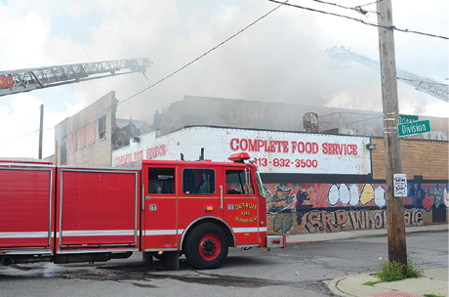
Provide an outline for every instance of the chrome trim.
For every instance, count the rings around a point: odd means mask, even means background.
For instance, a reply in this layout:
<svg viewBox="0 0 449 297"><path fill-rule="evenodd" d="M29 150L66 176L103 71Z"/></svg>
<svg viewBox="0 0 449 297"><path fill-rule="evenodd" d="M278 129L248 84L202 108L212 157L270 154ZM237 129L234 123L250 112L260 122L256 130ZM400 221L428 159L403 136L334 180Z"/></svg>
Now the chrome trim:
<svg viewBox="0 0 449 297"><path fill-rule="evenodd" d="M220 206L220 210L223 210L224 201L223 186L221 185L219 186L220 190L220 202L221 202Z"/></svg>
<svg viewBox="0 0 449 297"><path fill-rule="evenodd" d="M29 238L46 238L48 233L47 231L32 231L30 232L0 232L0 238L24 238L22 239Z"/></svg>
<svg viewBox="0 0 449 297"><path fill-rule="evenodd" d="M134 238L134 242L137 246L138 240L139 224L138 220L139 214L138 207L139 197L138 193L139 189L138 186L139 181L137 177L138 177L138 173L136 172L134 172L135 184L135 205L134 210L135 208L135 217Z"/></svg>
<svg viewBox="0 0 449 297"><path fill-rule="evenodd" d="M142 252L151 252L166 251L177 251L180 249L176 248L159 248L161 249L149 248L151 249L146 249Z"/></svg>
<svg viewBox="0 0 449 297"><path fill-rule="evenodd" d="M129 236L134 235L134 230L130 229L131 230L120 230L114 229L116 230L77 230L67 231L67 230L64 232L65 236Z"/></svg>
<svg viewBox="0 0 449 297"><path fill-rule="evenodd" d="M259 244L243 244L241 245L236 245L235 248L239 248L250 247L259 247Z"/></svg>
<svg viewBox="0 0 449 297"><path fill-rule="evenodd" d="M143 236L151 236L170 235L178 235L178 233L181 233L185 230L179 229L161 229L157 230L152 229L148 230L143 230Z"/></svg>
<svg viewBox="0 0 449 297"><path fill-rule="evenodd" d="M53 194L54 196L53 187L54 189L53 180L53 171L55 170L50 170L50 184L49 211L49 219L48 242L48 246L51 246L51 242L52 234L55 230L52 230L52 226L53 216L52 217L53 211L52 212L53 206Z"/></svg>
<svg viewBox="0 0 449 297"><path fill-rule="evenodd" d="M42 249L31 249L33 248L27 249L25 249L21 248L23 249L12 250L14 249L10 249L4 250L6 249L1 249L0 252L4 253L4 255L17 255L15 254L22 255L33 255L37 254L46 256L49 255L53 255L53 253L50 248Z"/></svg>
<svg viewBox="0 0 449 297"><path fill-rule="evenodd" d="M64 250L60 250L57 254L77 254L94 253L113 252L121 252L138 251L138 248L134 247L128 249L120 248L116 248L97 249L90 247L86 247L86 249L80 250L79 247L71 249L69 246L68 248L64 248Z"/></svg>

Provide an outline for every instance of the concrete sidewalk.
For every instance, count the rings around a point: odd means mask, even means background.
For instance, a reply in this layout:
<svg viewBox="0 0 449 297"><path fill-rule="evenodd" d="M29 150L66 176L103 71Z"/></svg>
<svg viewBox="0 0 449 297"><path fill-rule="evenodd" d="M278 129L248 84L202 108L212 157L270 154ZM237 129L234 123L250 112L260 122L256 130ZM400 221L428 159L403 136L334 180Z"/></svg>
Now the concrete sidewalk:
<svg viewBox="0 0 449 297"><path fill-rule="evenodd" d="M448 266L440 267L424 268L424 277L407 279L399 281L378 283L372 286L362 284L369 282L374 282L379 280L375 274L360 274L347 276L329 281L327 284L330 291L337 296L348 297L419 297L425 294L434 294L428 296L442 296L449 297L448 286ZM287 235L287 244L292 243L316 241L328 241L355 238L364 237L383 236L387 236L387 229L381 229L377 230L347 231L332 233L302 234ZM429 232L441 232L448 231L448 224L414 227L410 227L406 228L406 233Z"/></svg>
<svg viewBox="0 0 449 297"><path fill-rule="evenodd" d="M443 296L448 297L448 267L437 267L424 269L424 276L419 278L412 278L399 281L378 283L372 286L362 284L379 280L375 275L367 274L363 274L353 275L335 279L327 283L329 289L334 295L345 297L408 297L419 297L425 294L432 294L435 296Z"/></svg>

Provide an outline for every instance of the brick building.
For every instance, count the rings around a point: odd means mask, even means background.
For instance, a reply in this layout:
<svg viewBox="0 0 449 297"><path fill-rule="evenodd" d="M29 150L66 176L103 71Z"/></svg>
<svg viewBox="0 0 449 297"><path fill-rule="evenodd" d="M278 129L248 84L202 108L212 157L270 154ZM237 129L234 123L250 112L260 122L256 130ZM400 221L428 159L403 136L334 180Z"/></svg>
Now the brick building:
<svg viewBox="0 0 449 297"><path fill-rule="evenodd" d="M111 158L111 143L112 125L115 121L115 115L117 103L115 96L115 92L110 92L81 111L59 123L55 128L55 163L58 165L64 165L68 164L73 165L109 166Z"/></svg>
<svg viewBox="0 0 449 297"><path fill-rule="evenodd" d="M211 98L186 97L183 101L174 103L166 110L155 117L151 132L144 122L138 130L134 121L120 121L115 118L117 103L114 92L110 92L82 111L60 123L56 128L56 164L99 166L139 166L140 159L179 159L182 152L189 160L198 158L201 147L205 149L206 157L216 161L225 161L233 148L237 148L237 139L241 140L239 149L254 149L256 140L269 143L273 140L285 144L284 148L293 149L293 140L298 145L316 143L319 150L310 155L289 156L277 146L278 151L269 151L264 155L258 155L256 151L249 152L260 161L266 159L266 164L285 164L288 160L292 166L289 171L279 167L261 172L266 188L270 232L288 233L317 232L332 232L357 229L386 228L385 171L383 139L376 121L383 122L379 114L371 113L362 115L362 121L356 118L361 116L352 111L325 109L312 109L307 106ZM418 135L401 139L402 166L408 180L408 196L404 198L406 226L414 226L447 222L449 205L447 119L430 118L433 134ZM357 152L349 162L334 163L323 150L330 143L338 147L341 159L347 158L341 152L341 147L351 155L357 147ZM295 169L293 165L300 158L309 159L311 165L326 165L318 170L306 171L302 168ZM322 117L326 118L326 133L321 132L319 123ZM374 151L365 146L370 143L378 145ZM434 139L426 141L425 136ZM305 129L314 133L305 133ZM333 116L335 121L332 127Z"/></svg>

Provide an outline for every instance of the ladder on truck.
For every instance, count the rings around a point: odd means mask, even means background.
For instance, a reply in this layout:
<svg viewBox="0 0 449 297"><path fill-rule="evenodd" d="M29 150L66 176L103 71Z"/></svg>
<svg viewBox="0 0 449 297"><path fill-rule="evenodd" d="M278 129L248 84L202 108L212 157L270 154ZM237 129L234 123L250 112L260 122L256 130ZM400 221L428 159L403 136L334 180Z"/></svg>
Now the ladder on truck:
<svg viewBox="0 0 449 297"><path fill-rule="evenodd" d="M449 102L449 86L446 84L430 78L421 76L398 68L397 71L397 78L405 83L415 87L415 89L429 95L446 102ZM355 61L375 69L379 69L379 62L356 53L344 47L338 47L334 46L326 51L329 57L333 60L338 62Z"/></svg>
<svg viewBox="0 0 449 297"><path fill-rule="evenodd" d="M0 71L0 96L4 96L24 92L67 84L122 74L137 72L141 72L145 76L146 69L150 66L151 62L146 58L115 60L97 62L73 64L14 70Z"/></svg>

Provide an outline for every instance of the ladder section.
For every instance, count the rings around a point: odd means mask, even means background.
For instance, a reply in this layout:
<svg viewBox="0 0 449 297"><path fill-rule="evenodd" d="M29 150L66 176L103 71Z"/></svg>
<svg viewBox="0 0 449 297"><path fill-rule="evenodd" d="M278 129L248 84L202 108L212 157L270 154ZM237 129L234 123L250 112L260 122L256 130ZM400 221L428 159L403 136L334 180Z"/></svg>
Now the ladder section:
<svg viewBox="0 0 449 297"><path fill-rule="evenodd" d="M146 69L150 66L151 62L146 58L139 58L135 59L131 59L104 61L99 62L72 64L35 68L5 71L0 71L0 96L2 96L44 88L79 82L93 79L129 73L140 72L145 76Z"/></svg>

